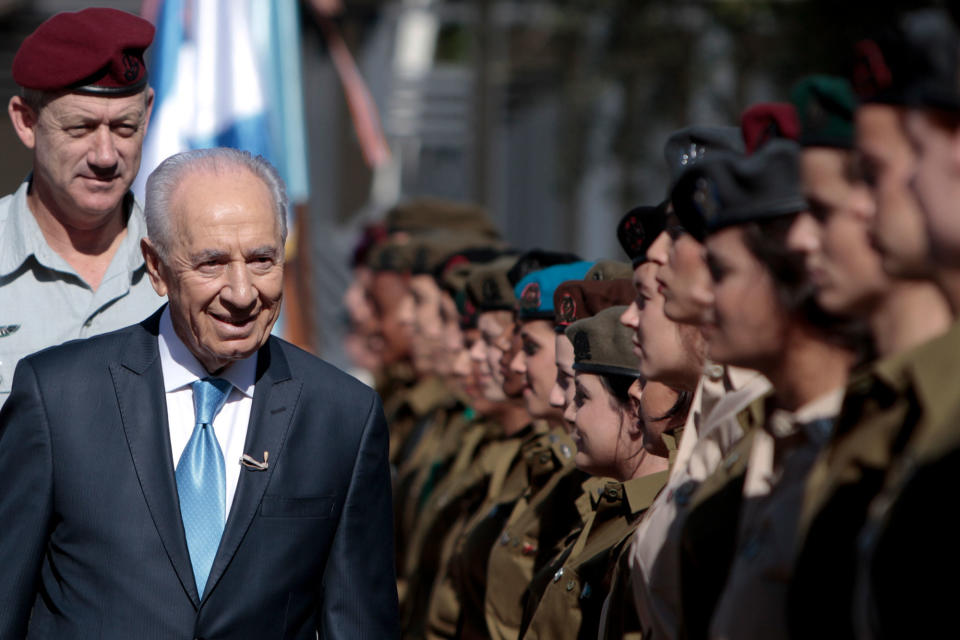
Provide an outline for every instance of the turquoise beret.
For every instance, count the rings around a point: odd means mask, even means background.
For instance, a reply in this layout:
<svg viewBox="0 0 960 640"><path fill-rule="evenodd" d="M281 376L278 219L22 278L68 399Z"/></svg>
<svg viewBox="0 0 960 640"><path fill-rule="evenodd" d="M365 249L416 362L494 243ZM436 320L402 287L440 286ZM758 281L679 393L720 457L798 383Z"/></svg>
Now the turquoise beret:
<svg viewBox="0 0 960 640"><path fill-rule="evenodd" d="M563 282L570 280L582 280L590 269L596 263L588 261L581 261L553 266L537 271L531 272L521 279L513 289L518 302L518 317L523 320L541 319L554 320L554 290Z"/></svg>

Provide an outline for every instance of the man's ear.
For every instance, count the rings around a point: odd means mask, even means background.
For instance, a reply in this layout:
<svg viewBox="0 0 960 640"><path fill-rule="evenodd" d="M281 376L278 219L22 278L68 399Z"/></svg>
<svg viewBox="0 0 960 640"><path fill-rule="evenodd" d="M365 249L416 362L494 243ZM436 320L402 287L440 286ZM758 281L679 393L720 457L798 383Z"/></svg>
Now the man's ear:
<svg viewBox="0 0 960 640"><path fill-rule="evenodd" d="M156 293L160 296L167 297L168 289L166 280L167 274L166 266L163 263L157 251L148 238L142 238L140 244L146 267L151 283Z"/></svg>
<svg viewBox="0 0 960 640"><path fill-rule="evenodd" d="M14 95L10 100L8 104L8 113L16 133L22 142L28 149L33 150L36 142L35 128L37 124L38 117L38 113L25 102L22 97Z"/></svg>
<svg viewBox="0 0 960 640"><path fill-rule="evenodd" d="M153 88L148 86L147 90L145 114L143 128L143 134L146 135L150 120L155 99L155 93Z"/></svg>

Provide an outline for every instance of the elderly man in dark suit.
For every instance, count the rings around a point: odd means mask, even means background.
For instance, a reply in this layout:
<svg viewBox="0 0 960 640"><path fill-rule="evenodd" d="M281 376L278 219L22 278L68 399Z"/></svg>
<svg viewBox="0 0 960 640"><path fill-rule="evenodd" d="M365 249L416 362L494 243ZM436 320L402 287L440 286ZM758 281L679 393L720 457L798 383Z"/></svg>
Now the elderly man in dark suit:
<svg viewBox="0 0 960 640"><path fill-rule="evenodd" d="M148 237L141 243L152 285L170 304L140 324L105 335L58 346L26 358L17 367L11 395L0 412L0 638L315 638L388 638L397 636L386 426L377 394L329 365L269 334L280 310L287 203L282 181L266 161L232 149L192 151L171 157L150 176L146 201Z"/></svg>

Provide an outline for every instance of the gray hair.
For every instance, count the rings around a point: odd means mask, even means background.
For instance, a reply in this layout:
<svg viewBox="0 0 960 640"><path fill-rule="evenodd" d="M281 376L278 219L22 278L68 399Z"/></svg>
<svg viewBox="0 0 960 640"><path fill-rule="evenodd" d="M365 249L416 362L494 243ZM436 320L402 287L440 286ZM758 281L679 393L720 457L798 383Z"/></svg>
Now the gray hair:
<svg viewBox="0 0 960 640"><path fill-rule="evenodd" d="M167 259L171 245L170 213L173 198L178 187L186 176L199 172L217 173L232 170L246 170L261 179L270 192L282 241L286 241L287 231L288 199L283 181L278 172L266 159L259 155L255 156L248 152L231 148L210 148L181 152L166 159L151 173L147 181L144 211L148 237L163 261Z"/></svg>

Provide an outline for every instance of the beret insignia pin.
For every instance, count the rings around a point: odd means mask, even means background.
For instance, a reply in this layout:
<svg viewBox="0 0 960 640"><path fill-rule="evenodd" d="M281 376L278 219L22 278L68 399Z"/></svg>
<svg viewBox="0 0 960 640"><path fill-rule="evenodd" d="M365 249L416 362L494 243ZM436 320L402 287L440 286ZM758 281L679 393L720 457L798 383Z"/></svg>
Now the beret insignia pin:
<svg viewBox="0 0 960 640"><path fill-rule="evenodd" d="M576 303L571 294L569 293L563 293L559 303L558 314L559 324L570 324L576 319Z"/></svg>
<svg viewBox="0 0 960 640"><path fill-rule="evenodd" d="M575 360L578 361L591 359L591 352L589 338L586 332L580 331L574 335L573 343L575 354Z"/></svg>
<svg viewBox="0 0 960 640"><path fill-rule="evenodd" d="M702 177L697 179L692 198L695 207L705 221L712 221L716 216L720 207L715 191L712 185L708 179Z"/></svg>
<svg viewBox="0 0 960 640"><path fill-rule="evenodd" d="M487 278L483 280L481 287L481 293L484 299L491 301L498 299L500 297L499 292L499 287L495 279L491 278Z"/></svg>
<svg viewBox="0 0 960 640"><path fill-rule="evenodd" d="M140 64L136 56L129 54L124 54L121 60L124 68L123 75L124 79L128 82L132 82L139 76L140 70Z"/></svg>
<svg viewBox="0 0 960 640"><path fill-rule="evenodd" d="M540 287L538 282L532 282L527 284L521 292L520 305L521 309L528 311L532 311L538 309L540 305Z"/></svg>
<svg viewBox="0 0 960 640"><path fill-rule="evenodd" d="M680 160L680 165L685 166L695 163L703 159L706 151L705 147L696 143L691 143L687 151L682 154Z"/></svg>

